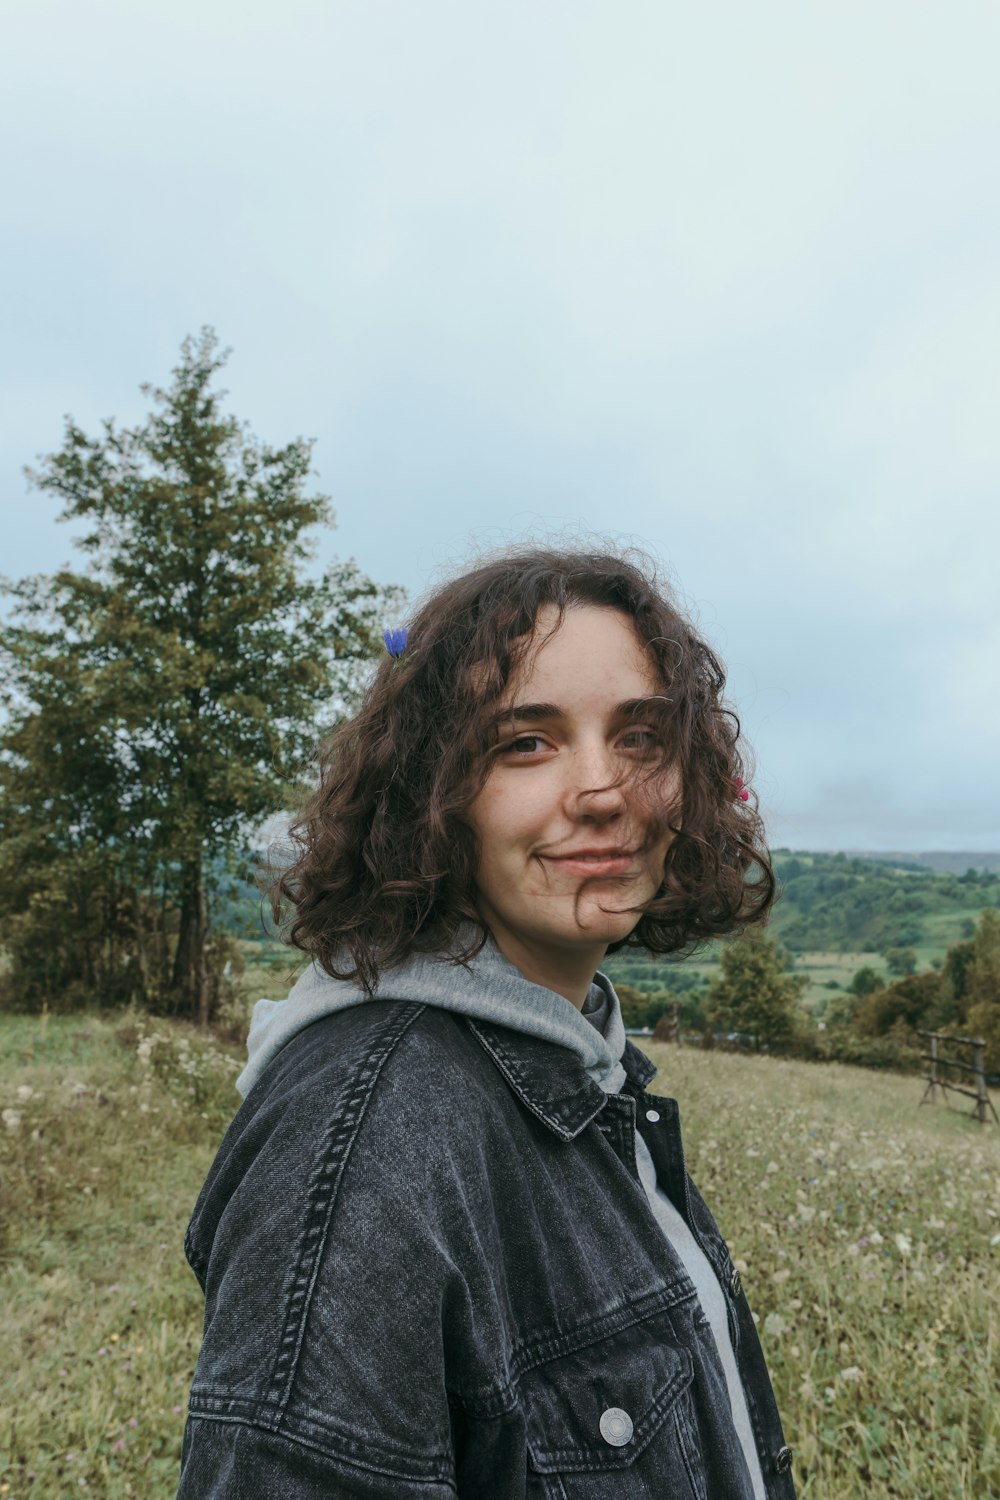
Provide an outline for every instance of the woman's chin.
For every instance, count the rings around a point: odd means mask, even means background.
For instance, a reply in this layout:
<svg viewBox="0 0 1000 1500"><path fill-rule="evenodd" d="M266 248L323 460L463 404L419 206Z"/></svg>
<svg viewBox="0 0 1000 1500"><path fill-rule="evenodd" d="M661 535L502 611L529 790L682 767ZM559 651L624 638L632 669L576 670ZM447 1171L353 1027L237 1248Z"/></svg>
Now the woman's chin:
<svg viewBox="0 0 1000 1500"><path fill-rule="evenodd" d="M590 910L582 910L578 912L575 928L578 939L598 943L608 943L618 941L627 936L634 928L638 919L634 911L619 914L606 912L596 907Z"/></svg>

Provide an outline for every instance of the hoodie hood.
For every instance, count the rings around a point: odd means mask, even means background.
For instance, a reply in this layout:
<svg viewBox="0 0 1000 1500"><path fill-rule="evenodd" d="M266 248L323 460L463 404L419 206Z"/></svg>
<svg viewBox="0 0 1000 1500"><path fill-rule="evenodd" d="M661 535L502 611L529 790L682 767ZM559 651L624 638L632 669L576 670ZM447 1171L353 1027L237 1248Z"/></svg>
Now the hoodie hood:
<svg viewBox="0 0 1000 1500"><path fill-rule="evenodd" d="M510 1027L568 1048L578 1055L586 1072L608 1092L619 1092L627 1077L621 1060L626 1040L619 1000L608 977L597 971L581 1011L562 995L526 979L489 938L483 950L466 965L458 965L447 956L415 954L382 975L374 998L421 1002ZM357 983L333 979L313 960L282 1002L261 997L254 1006L247 1040L248 1062L234 1084L245 1099L269 1063L291 1038L311 1023L338 1010L366 1003L369 997Z"/></svg>

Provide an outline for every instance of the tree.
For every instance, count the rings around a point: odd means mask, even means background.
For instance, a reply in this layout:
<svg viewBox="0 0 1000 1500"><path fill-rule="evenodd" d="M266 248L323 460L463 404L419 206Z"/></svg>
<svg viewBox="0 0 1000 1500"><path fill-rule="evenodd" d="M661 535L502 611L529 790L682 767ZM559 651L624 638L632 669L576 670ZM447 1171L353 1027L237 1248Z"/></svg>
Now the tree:
<svg viewBox="0 0 1000 1500"><path fill-rule="evenodd" d="M619 999L621 1013L624 1026L631 1028L639 1028L645 1024L645 1015L649 1005L650 997L627 983L615 982L615 991Z"/></svg>
<svg viewBox="0 0 1000 1500"><path fill-rule="evenodd" d="M197 340L185 339L169 391L143 385L155 408L141 425L119 431L109 419L100 438L90 438L67 417L63 446L27 477L65 502L59 519L88 518L93 528L75 542L91 558L87 571L0 582L25 624L0 626L0 698L10 713L0 740L0 914L11 964L6 987L39 997L46 987L116 984L146 1001L168 992L205 1025L210 1012L209 903L219 862L246 875L252 828L299 797L316 743L351 706L380 643L382 616L403 598L401 589L375 585L351 562L332 564L317 582L299 568L315 551L301 539L306 527L334 521L327 496L306 494L313 442L298 438L277 449L264 445L220 405L225 394L211 385L227 357L207 327Z"/></svg>
<svg viewBox="0 0 1000 1500"><path fill-rule="evenodd" d="M755 1049L771 1048L795 1034L797 1003L808 984L807 976L788 973L785 956L775 942L759 932L747 932L721 949L722 976L709 987L705 1002L706 1013L713 1031L737 1032L752 1037Z"/></svg>
<svg viewBox="0 0 1000 1500"><path fill-rule="evenodd" d="M986 1043L985 1066L990 1071L1000 1070L1000 914L994 908L985 908L982 913L972 942L973 955L966 973L966 998L968 1005L965 1029L970 1036L983 1038Z"/></svg>
<svg viewBox="0 0 1000 1500"><path fill-rule="evenodd" d="M941 1013L942 986L940 976L936 970L919 975L907 975L861 998L852 1020L852 1030L859 1036L875 1037L887 1035L900 1019L910 1031L918 1029L934 1029Z"/></svg>
<svg viewBox="0 0 1000 1500"><path fill-rule="evenodd" d="M913 948L898 946L886 948L884 956L890 972L895 975L914 975L917 968L917 956Z"/></svg>
<svg viewBox="0 0 1000 1500"><path fill-rule="evenodd" d="M872 993L882 987L884 982L882 975L871 966L865 966L855 972L849 986L850 992L857 996L862 996Z"/></svg>

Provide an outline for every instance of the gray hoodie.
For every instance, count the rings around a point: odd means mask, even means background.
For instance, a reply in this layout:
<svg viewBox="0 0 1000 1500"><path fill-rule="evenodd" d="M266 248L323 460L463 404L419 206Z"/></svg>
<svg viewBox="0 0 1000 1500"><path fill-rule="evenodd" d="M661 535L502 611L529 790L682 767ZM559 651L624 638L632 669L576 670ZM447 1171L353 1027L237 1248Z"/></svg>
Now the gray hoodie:
<svg viewBox="0 0 1000 1500"><path fill-rule="evenodd" d="M384 972L376 994L408 1001L418 1001L505 1025L576 1051L587 1073L609 1093L618 1093L626 1079L622 1058L626 1040L619 1000L608 977L597 971L581 1010L558 993L531 982L490 941L466 968L455 964L446 957L414 955L397 967ZM729 1333L726 1296L681 1213L657 1183L655 1165L640 1133L635 1131L635 1152L640 1178L655 1218L691 1277L715 1337L737 1429L758 1500L765 1500L764 1482ZM314 960L301 975L283 1002L260 998L254 1006L248 1038L248 1061L235 1086L245 1098L276 1053L304 1027L335 1011L364 1003L367 995L356 983L333 980Z"/></svg>
<svg viewBox="0 0 1000 1500"><path fill-rule="evenodd" d="M566 1047L578 1054L587 1072L609 1092L619 1092L626 1075L620 1060L626 1043L619 1002L609 979L597 972L582 1013L562 995L527 980L490 940L466 969L441 956L413 955L403 964L384 973L376 994L411 1001L418 1001L505 1025ZM236 1088L245 1098L269 1062L292 1037L310 1023L333 1012L366 1002L366 994L357 983L333 980L314 960L296 981L286 1000L259 999L254 1006L248 1037L248 1063L236 1080ZM606 1006L605 1020L595 1025L593 1017ZM462 929L463 940L471 929Z"/></svg>

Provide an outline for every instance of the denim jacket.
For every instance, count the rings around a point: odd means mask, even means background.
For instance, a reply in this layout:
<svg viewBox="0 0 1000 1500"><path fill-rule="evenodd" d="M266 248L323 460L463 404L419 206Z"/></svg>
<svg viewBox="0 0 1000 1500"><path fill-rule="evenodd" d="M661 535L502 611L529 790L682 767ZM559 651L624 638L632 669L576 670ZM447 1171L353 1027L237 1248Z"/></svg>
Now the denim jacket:
<svg viewBox="0 0 1000 1500"><path fill-rule="evenodd" d="M626 1041L621 1092L607 1094L571 1051L537 1035L416 1001L378 998L315 1020L284 1043L255 1084L223 1140L194 1209L184 1248L206 1297L205 1328L185 1425L178 1500L445 1500L753 1500L750 1474L736 1434L718 1350L690 1278L655 1220L636 1172L635 1131L640 1130L658 1174L727 1292L729 1325L769 1500L794 1500L790 1461L756 1329L724 1239L685 1168L676 1101L644 1092L657 1068Z"/></svg>

